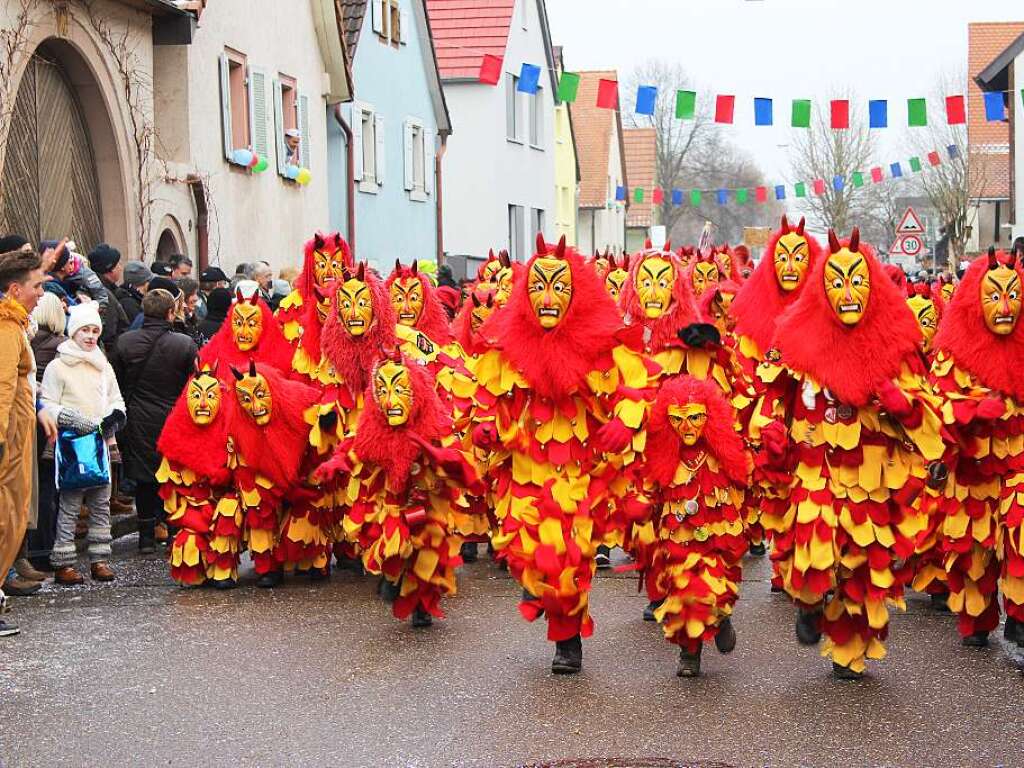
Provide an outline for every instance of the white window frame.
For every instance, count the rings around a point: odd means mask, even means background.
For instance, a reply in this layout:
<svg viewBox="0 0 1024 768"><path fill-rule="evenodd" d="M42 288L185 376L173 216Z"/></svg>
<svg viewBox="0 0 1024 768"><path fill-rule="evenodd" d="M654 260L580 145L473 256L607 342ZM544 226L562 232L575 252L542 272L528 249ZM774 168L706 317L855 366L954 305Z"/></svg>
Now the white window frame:
<svg viewBox="0 0 1024 768"><path fill-rule="evenodd" d="M404 187L413 202L426 202L431 190L433 178L432 161L427 161L433 154L433 137L426 131L423 121L417 118L407 118L403 125Z"/></svg>
<svg viewBox="0 0 1024 768"><path fill-rule="evenodd" d="M524 206L509 203L508 208L508 220L509 252L513 261L524 262L526 245L525 234L525 210Z"/></svg>
<svg viewBox="0 0 1024 768"><path fill-rule="evenodd" d="M353 149L354 163L353 176L357 183L360 193L377 194L380 184L377 175L381 166L376 155L379 144L376 130L380 124L373 106L364 102L353 101L351 105L351 124L353 135Z"/></svg>
<svg viewBox="0 0 1024 768"><path fill-rule="evenodd" d="M536 242L538 232L543 234L545 225L545 209L530 208L530 226L531 234L527 242Z"/></svg>
<svg viewBox="0 0 1024 768"><path fill-rule="evenodd" d="M253 69L249 64L247 54L232 48L225 48L218 57L220 81L223 155L232 166L239 167L234 158L234 151L241 149L253 150L253 144L256 140L253 110ZM247 122L246 131L248 142L245 146L235 146L234 135L234 125L232 95L230 81L230 72L232 64L243 69L244 77L242 96L245 101L241 110Z"/></svg>
<svg viewBox="0 0 1024 768"><path fill-rule="evenodd" d="M531 0L520 0L520 23L523 30L528 30L528 8L527 4Z"/></svg>
<svg viewBox="0 0 1024 768"><path fill-rule="evenodd" d="M517 88L519 77L513 73L506 73L506 133L508 141L519 144L525 143L521 136L522 118L521 100Z"/></svg>
<svg viewBox="0 0 1024 768"><path fill-rule="evenodd" d="M390 42L390 4L389 0L372 0L372 26L374 31L379 37L381 41L386 44Z"/></svg>
<svg viewBox="0 0 1024 768"><path fill-rule="evenodd" d="M527 127L529 144L533 149L544 150L544 139L543 88L539 86L535 94L528 94Z"/></svg>

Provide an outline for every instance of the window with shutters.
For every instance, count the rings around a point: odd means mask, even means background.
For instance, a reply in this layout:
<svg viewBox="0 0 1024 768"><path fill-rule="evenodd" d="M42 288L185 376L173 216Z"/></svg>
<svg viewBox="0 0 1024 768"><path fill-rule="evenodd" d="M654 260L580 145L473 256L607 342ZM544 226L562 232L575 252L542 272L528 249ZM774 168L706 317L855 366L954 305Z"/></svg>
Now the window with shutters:
<svg viewBox="0 0 1024 768"><path fill-rule="evenodd" d="M381 42L386 43L390 42L390 36L391 32L390 27L391 16L390 11L391 0L371 0L372 10L372 23L374 32L376 32Z"/></svg>
<svg viewBox="0 0 1024 768"><path fill-rule="evenodd" d="M285 165L291 165L302 166L302 146L307 138L301 133L298 122L298 97L295 79L286 75L280 74L278 80L280 89L281 107L281 118L278 128L280 135L277 139L285 144Z"/></svg>
<svg viewBox="0 0 1024 768"><path fill-rule="evenodd" d="M402 29L402 21L400 4L399 0L389 0L390 27L390 42L395 48L399 47L402 41L403 30Z"/></svg>
<svg viewBox="0 0 1024 768"><path fill-rule="evenodd" d="M235 163L235 151L252 149L252 115L250 105L249 71L245 54L231 49L225 49L219 61L221 88L222 127L225 158Z"/></svg>
<svg viewBox="0 0 1024 768"><path fill-rule="evenodd" d="M431 191L427 183L432 179L432 137L425 129L422 121L415 118L409 118L404 122L403 144L405 163L405 187L411 200L417 202L425 202Z"/></svg>
<svg viewBox="0 0 1024 768"><path fill-rule="evenodd" d="M509 252L512 260L520 262L525 261L524 246L524 240L525 210L523 206L513 205L508 205Z"/></svg>

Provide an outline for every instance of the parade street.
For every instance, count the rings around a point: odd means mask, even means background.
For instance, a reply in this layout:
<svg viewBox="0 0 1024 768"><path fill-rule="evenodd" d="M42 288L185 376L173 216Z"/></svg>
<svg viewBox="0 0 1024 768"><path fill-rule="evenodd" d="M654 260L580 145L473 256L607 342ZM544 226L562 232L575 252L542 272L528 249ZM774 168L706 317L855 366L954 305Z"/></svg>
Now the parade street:
<svg viewBox="0 0 1024 768"><path fill-rule="evenodd" d="M634 766L1020 766L1024 739L1019 723L1021 679L995 633L990 650L962 649L952 615L934 613L919 595L911 594L907 613L893 616L888 656L862 682L837 682L815 650L798 646L792 631L793 610L784 596L769 594L767 559L749 559L735 619L739 642L731 657L706 650L703 678L685 680L675 677L676 653L640 615L643 604L632 575L606 572L597 578L592 601L598 630L584 645L584 673L570 678L552 676L543 624L527 625L514 608L520 588L485 558L461 571L458 596L445 603L450 618L423 631L395 621L374 592L375 580L338 572L324 585L293 581L274 591L256 590L249 572L235 592L181 589L170 582L163 561L138 557L133 536L116 543L114 565L122 575L115 585L46 589L35 597L14 601L21 640L4 645L0 677L0 764L13 767L131 765L204 766L477 766L481 768L543 765Z"/></svg>

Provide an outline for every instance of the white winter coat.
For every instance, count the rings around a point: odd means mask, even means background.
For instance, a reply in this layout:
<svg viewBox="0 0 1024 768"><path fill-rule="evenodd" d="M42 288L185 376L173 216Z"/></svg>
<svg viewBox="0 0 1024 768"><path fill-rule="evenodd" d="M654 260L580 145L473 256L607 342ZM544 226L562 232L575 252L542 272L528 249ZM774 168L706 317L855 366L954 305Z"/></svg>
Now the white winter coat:
<svg viewBox="0 0 1024 768"><path fill-rule="evenodd" d="M117 409L124 413L126 409L114 372L102 351L97 348L88 353L83 350L71 339L58 346L58 355L45 369L40 391L42 404L57 420L62 409L71 409L97 423Z"/></svg>

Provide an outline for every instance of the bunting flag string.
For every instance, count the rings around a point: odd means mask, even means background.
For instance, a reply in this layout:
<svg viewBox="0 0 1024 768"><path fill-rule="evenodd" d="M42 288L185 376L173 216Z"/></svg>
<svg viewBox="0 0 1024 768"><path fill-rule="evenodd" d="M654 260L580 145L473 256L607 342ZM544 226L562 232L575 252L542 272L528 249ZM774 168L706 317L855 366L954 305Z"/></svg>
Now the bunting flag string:
<svg viewBox="0 0 1024 768"><path fill-rule="evenodd" d="M750 201L752 191L754 200L760 204L766 204L770 198L779 201L787 200L791 187L794 198L806 198L810 194L822 197L830 188L839 193L850 187L857 189L865 186L867 176L874 185L890 180L905 178L903 162L896 161L889 164L889 174L887 179L883 165L876 166L867 171L854 171L847 176L837 173L829 180L822 178L814 179L809 182L797 182L791 185L777 184L752 187L701 189L695 188L687 190L675 188L668 190L658 187L648 189L641 187L628 188L624 186L616 187L615 202L624 202L631 199L634 204L650 201L658 207L669 199L672 206L681 207L687 203L694 208L700 207L706 194L713 196L718 205L725 205L732 201L741 206ZM911 172L917 174L943 164L940 151L932 150L925 155L928 165L924 165L920 156L910 157L906 162ZM956 144L946 146L946 153L951 161L961 157L961 150Z"/></svg>

